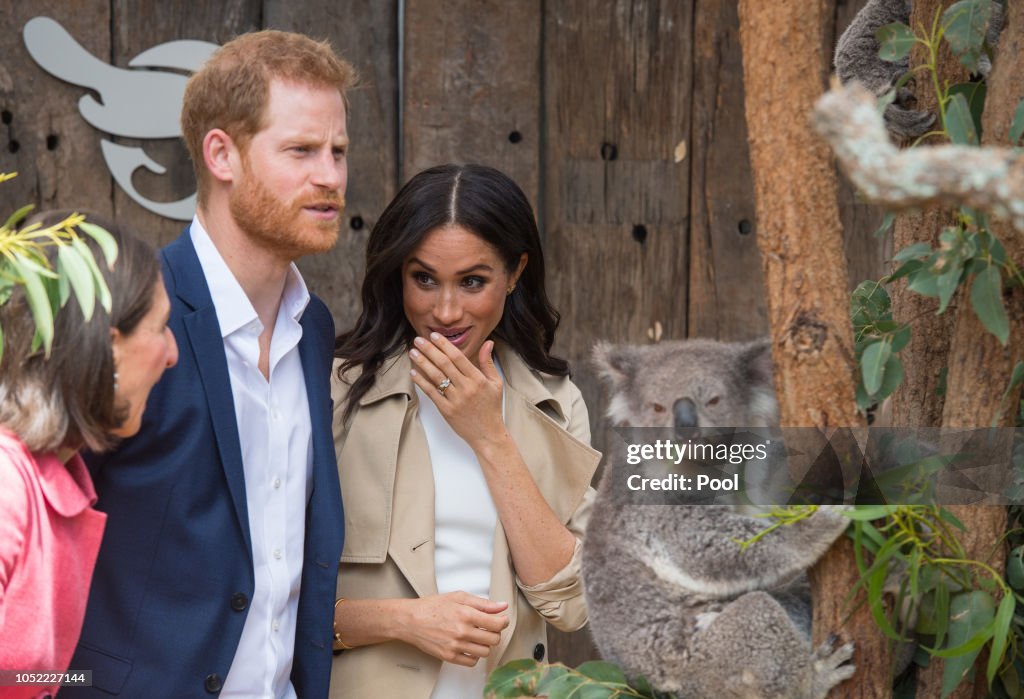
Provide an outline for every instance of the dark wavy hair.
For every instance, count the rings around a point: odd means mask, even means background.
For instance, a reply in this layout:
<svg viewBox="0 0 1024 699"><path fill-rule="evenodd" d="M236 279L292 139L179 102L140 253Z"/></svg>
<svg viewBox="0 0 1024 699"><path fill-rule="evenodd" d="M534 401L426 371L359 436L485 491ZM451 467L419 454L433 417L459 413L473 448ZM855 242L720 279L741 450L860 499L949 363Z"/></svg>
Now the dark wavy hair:
<svg viewBox="0 0 1024 699"><path fill-rule="evenodd" d="M487 166L446 164L428 169L413 177L386 208L370 234L367 246L365 275L361 291L362 311L354 327L336 338L335 356L344 360L338 371L339 378L354 367L362 370L348 394L345 413L346 420L362 396L371 388L382 365L409 345L416 334L404 313L401 269L430 231L455 224L479 236L495 249L510 273L515 270L523 253L528 254L528 261L512 293L506 297L503 315L491 336L508 344L533 369L560 377L570 374L567 361L549 354L560 318L545 292L545 269L539 234L530 204L520 188L507 175Z"/></svg>
<svg viewBox="0 0 1024 699"><path fill-rule="evenodd" d="M111 328L129 336L152 307L154 290L161 274L156 252L149 244L108 219L89 213L86 220L107 230L118 244L118 256L113 268L108 267L98 243L86 235L80 236L97 261L97 266L111 292L112 306L109 314L97 301L91 320L86 321L74 293L54 317L54 341L50 357L32 346L35 328L23 287L17 287L8 301L0 305L0 325L4 333L4 350L0 365L0 425L18 435L30 451L37 453L85 446L96 452L112 447L117 440L110 432L120 427L128 416L130 405L115 397ZM65 220L72 211L52 211L38 214L26 222L50 226ZM50 246L45 252L55 266L57 247Z"/></svg>

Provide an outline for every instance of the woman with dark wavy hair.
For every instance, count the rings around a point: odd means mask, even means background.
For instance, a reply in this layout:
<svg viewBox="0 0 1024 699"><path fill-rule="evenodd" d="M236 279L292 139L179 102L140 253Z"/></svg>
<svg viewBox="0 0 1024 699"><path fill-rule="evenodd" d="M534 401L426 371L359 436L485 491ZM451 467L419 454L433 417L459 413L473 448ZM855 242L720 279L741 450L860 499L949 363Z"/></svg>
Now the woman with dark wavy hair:
<svg viewBox="0 0 1024 699"><path fill-rule="evenodd" d="M580 628L587 618L579 575L579 546L593 496L589 484L601 456L591 448L587 411L578 388L568 379L568 363L550 353L559 319L545 292L543 255L532 209L519 187L500 171L477 165L446 165L428 169L411 179L382 214L368 241L361 314L354 328L338 337L333 382L335 440L346 511L346 541L339 572L335 619L335 648L340 651L332 676L332 696L399 696L421 699L480 697L488 671L515 658L545 658L547 622L565 631Z"/></svg>

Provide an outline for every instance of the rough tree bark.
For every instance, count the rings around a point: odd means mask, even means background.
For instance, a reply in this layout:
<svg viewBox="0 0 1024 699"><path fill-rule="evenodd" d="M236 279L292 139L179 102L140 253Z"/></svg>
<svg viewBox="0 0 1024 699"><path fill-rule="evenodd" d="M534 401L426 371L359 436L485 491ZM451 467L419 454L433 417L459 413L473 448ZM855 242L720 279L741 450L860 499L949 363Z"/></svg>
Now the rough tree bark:
<svg viewBox="0 0 1024 699"><path fill-rule="evenodd" d="M1006 247L1007 257L1019 264L1024 258L1024 158L1006 149L1010 124L1018 103L1024 93L1024 75L1018 70L1024 57L1024 5L1011 2L994 69L989 79L987 103L983 119L983 149L944 147L897 155L886 141L870 96L865 97L864 107L823 99L819 106L819 116L830 114L848 125L848 134L861 142L855 146L830 128L823 129L854 179L864 183L863 191L886 194L879 198L901 205L919 196L921 191L896 193L891 184L916 171L918 186L933 174L955 186L934 188L932 204L950 205L958 189L964 201L1004 216L1009 222L993 222L992 231ZM949 352L949 387L941 424L948 428L976 428L996 424L1011 426L1021 391L1001 401L1014 364L1024 358L1024 290L1015 285L1003 294L1010 320L1010 340L1005 347L981 325L966 299L954 311L955 325ZM949 507L968 529L962 541L968 557L986 561L1001 572L1005 563L1005 550L992 544L999 542L1006 528L1006 510L1002 507ZM983 653L975 666L975 682L962 685L951 696L956 699L990 696L984 670L987 658ZM918 696L938 696L941 691L943 664L935 660L919 677ZM988 202L966 183L987 170L993 175L987 181L997 190ZM874 120L875 146L868 145L864 116ZM913 161L934 163L929 167L914 166Z"/></svg>
<svg viewBox="0 0 1024 699"><path fill-rule="evenodd" d="M758 237L766 286L776 389L783 426L850 427L865 424L855 406L855 363L848 307L846 262L837 202L837 185L828 147L812 133L805 118L822 89L827 63L822 32L827 4L821 0L740 0L739 9L745 85L745 102L755 194ZM836 631L844 642L857 639L857 674L832 692L835 697L886 697L890 695L885 647L864 605L847 621L846 591L851 589L858 576L849 543L844 540L830 551L811 573L812 595L815 599L814 640L816 645Z"/></svg>
<svg viewBox="0 0 1024 699"><path fill-rule="evenodd" d="M997 421L1003 426L1012 426L1020 395L1019 389L1002 407L1000 401L1015 363L1024 358L1024 289L1016 285L1004 295L1010 322L1009 342L1004 348L993 335L985 330L966 301L962 301L956 313L955 330L950 344L948 386L942 423L949 427L984 427ZM1019 2L1009 2L1007 9L1007 17L1000 39L998 57L989 76L985 110L982 122L982 142L986 145L1008 145L1011 122L1018 102L1024 94L1024 73L1020 69L1024 56L1024 6ZM971 536L964 544L969 557L986 560L992 551L994 541L999 541L1007 527L1007 513L1004 507L949 508L963 521ZM998 221L992 225L992 233L1004 244L1008 258L1020 264L1024 261L1024 234ZM987 654L983 653L975 667L974 688L966 687L953 695L958 699L974 696L978 699L988 696L988 688L984 671ZM1005 567L1005 544L996 547L989 563L1002 574Z"/></svg>
<svg viewBox="0 0 1024 699"><path fill-rule="evenodd" d="M897 282L891 293L894 320L913 324L912 340L901 354L905 375L899 390L892 397L892 425L897 426L939 426L943 411L943 396L938 393L941 368L945 367L953 321L951 312L937 315L938 300L908 291L905 279ZM948 211L934 209L901 215L893 224L894 250L898 251L917 242L928 242L936 247L941 230L954 222ZM913 0L910 26L919 32L930 29L935 15L949 0ZM944 44L938 58L939 80L948 80L951 84L968 79L966 72ZM918 101L917 108L938 113L938 97L926 73L920 73L913 86ZM911 53L910 64L912 69L927 64L927 50L918 44Z"/></svg>

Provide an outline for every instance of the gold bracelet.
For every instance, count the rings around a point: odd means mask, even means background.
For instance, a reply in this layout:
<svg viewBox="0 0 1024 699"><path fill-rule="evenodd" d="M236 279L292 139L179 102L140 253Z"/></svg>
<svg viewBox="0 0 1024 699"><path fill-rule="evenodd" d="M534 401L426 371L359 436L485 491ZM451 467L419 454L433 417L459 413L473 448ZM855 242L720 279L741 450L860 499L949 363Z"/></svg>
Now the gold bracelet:
<svg viewBox="0 0 1024 699"><path fill-rule="evenodd" d="M342 602L346 601L346 598L341 597L336 600L334 606L335 618L333 624L333 649L337 651L354 649L353 647L345 643L342 639L340 632L337 630L336 619L337 608Z"/></svg>

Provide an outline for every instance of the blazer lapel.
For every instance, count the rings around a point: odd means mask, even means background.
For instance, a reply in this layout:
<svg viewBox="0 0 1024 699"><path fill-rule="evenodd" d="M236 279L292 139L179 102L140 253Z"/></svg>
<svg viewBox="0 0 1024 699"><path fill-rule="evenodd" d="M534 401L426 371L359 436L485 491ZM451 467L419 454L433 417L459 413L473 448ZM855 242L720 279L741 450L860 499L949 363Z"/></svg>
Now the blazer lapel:
<svg viewBox="0 0 1024 699"><path fill-rule="evenodd" d="M221 462L234 506L237 519L246 544L246 550L251 558L251 547L242 458L230 380L221 332L214 305L187 226L182 236L165 248L163 254L167 270L173 277L175 294L188 308L182 317L194 363L197 368L209 409Z"/></svg>

